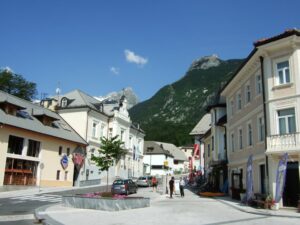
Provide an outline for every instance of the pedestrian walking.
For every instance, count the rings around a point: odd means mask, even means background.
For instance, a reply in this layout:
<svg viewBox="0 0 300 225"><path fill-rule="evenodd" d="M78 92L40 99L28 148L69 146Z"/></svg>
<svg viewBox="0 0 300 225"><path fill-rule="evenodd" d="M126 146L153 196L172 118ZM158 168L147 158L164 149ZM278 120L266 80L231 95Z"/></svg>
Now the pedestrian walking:
<svg viewBox="0 0 300 225"><path fill-rule="evenodd" d="M173 195L174 187L174 178L173 176L169 182L170 194L170 198L174 198L171 196Z"/></svg>
<svg viewBox="0 0 300 225"><path fill-rule="evenodd" d="M153 190L154 191L152 192L157 191L157 180L155 176L153 176L151 181Z"/></svg>
<svg viewBox="0 0 300 225"><path fill-rule="evenodd" d="M184 178L183 180L181 176L180 178L180 180L179 184L181 197L184 197L184 189L185 183Z"/></svg>

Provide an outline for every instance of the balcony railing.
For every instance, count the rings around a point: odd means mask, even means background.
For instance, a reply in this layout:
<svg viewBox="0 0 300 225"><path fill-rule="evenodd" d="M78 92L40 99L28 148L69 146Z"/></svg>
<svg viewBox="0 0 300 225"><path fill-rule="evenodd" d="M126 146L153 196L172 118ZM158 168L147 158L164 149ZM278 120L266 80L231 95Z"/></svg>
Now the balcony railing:
<svg viewBox="0 0 300 225"><path fill-rule="evenodd" d="M300 133L290 133L288 134L276 135L272 135L267 137L267 152L282 152L299 151L300 153Z"/></svg>

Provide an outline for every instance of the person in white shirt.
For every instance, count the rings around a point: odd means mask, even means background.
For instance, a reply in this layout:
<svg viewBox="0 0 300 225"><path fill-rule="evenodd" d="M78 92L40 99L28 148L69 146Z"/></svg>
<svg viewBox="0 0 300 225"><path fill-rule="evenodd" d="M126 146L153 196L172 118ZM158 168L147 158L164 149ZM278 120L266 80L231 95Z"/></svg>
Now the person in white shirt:
<svg viewBox="0 0 300 225"><path fill-rule="evenodd" d="M181 197L184 197L184 191L185 181L181 178L183 177L180 177L180 181L179 184Z"/></svg>

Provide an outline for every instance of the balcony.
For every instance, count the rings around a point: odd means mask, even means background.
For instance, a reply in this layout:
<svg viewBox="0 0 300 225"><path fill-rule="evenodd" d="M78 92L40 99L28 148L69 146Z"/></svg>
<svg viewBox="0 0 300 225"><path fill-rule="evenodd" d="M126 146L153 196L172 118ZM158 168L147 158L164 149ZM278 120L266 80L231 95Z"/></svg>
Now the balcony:
<svg viewBox="0 0 300 225"><path fill-rule="evenodd" d="M267 154L276 153L281 153L288 152L293 153L291 152L296 152L300 153L300 133L290 133L288 134L276 135L272 135L267 137Z"/></svg>

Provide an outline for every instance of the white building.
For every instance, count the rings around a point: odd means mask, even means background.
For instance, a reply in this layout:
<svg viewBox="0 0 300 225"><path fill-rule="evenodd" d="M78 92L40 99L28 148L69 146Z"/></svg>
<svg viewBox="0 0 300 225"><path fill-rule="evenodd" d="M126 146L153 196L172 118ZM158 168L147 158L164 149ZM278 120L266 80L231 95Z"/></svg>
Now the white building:
<svg viewBox="0 0 300 225"><path fill-rule="evenodd" d="M117 177L127 178L128 177L142 175L142 165L143 156L142 152L145 134L140 128L133 125L130 119L127 109L127 103L126 99L123 95L119 102L113 101L106 101L102 102L87 94L79 90L75 90L64 95L60 96L58 100L52 101L54 99L44 100L40 103L47 107L51 107L50 101L53 108L53 103L57 102L59 104L55 107L60 115L87 141L89 145L87 148L85 163L79 175L80 177L80 181L77 185L81 186L99 184L107 181L107 172L101 172L99 169L91 159L92 155L97 155L101 142L100 140L102 136L108 138L118 135L120 139L124 142L124 149L128 150L128 153L114 166L109 169L109 182L111 182Z"/></svg>
<svg viewBox="0 0 300 225"><path fill-rule="evenodd" d="M175 172L181 173L184 172L184 164L187 160L187 158L183 152L173 144L160 142L150 141L145 141L144 150L144 164L147 165L145 173L151 175L159 175L172 174Z"/></svg>

